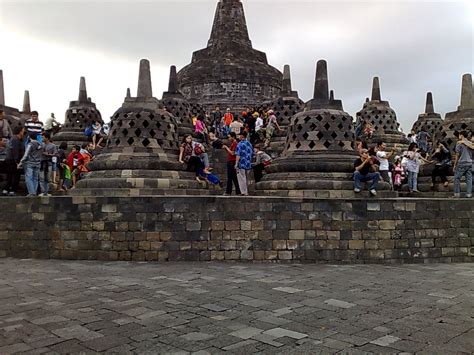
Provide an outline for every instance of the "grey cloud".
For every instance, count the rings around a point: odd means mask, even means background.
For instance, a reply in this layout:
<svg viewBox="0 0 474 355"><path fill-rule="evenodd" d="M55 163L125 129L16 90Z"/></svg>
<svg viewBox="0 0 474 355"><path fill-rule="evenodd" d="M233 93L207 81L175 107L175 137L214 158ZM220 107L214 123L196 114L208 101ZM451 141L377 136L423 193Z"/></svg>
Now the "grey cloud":
<svg viewBox="0 0 474 355"><path fill-rule="evenodd" d="M437 111L443 113L455 110L458 104L462 73L473 71L473 44L472 21L467 3L457 2L303 2L291 1L275 3L249 0L244 2L250 34L254 47L267 53L270 63L280 69L288 62L292 66L293 85L305 100L311 99L316 59L328 59L330 86L344 102L346 110L352 114L360 109L365 98L370 95L371 78L375 75L381 76L382 96L392 103L405 130L409 129L423 108L426 91L433 91ZM112 59L121 57L134 62L141 57L148 57L154 64L183 66L190 62L192 51L205 47L210 33L216 1L164 2L130 2L60 3L8 3L0 5L3 14L2 19L11 28L38 38L105 53ZM319 32L307 32L312 26Z"/></svg>

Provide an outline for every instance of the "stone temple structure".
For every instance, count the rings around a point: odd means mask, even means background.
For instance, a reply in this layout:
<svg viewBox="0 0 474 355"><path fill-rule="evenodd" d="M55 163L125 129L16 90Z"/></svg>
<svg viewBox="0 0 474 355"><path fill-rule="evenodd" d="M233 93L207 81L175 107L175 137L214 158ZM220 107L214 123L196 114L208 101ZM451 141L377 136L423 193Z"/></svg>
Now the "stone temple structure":
<svg viewBox="0 0 474 355"><path fill-rule="evenodd" d="M224 110L228 107L235 112L240 112L248 106L254 107L265 101L273 99L278 96L281 89L282 73L275 68L269 65L265 53L253 49L247 28L243 6L240 0L220 0L217 6L213 27L207 48L194 52L191 63L179 71L178 76L179 88L186 99L191 99L191 90L194 90L197 101L210 112L216 105Z"/></svg>
<svg viewBox="0 0 474 355"><path fill-rule="evenodd" d="M378 76L373 78L372 94L371 98L368 102L364 103L362 110L357 113L357 117L361 119L362 122L369 123L374 127L374 132L372 138L372 142L384 141L387 145L400 144L406 144L408 143L403 133L399 131L400 124L398 123L396 113L390 106L389 102L381 99L381 94L379 80Z"/></svg>
<svg viewBox="0 0 474 355"><path fill-rule="evenodd" d="M177 74L175 66L170 66L170 75L169 82L168 91L163 93L161 102L166 109L166 111L170 112L175 118L177 122L178 126L178 131L180 136L187 134L191 134L194 130L191 118L191 109L190 104L185 98L178 88Z"/></svg>
<svg viewBox="0 0 474 355"><path fill-rule="evenodd" d="M455 133L463 130L474 131L474 98L472 76L471 74L464 74L462 79L461 100L460 105L457 110L446 114L444 123L438 130L436 136L436 140L440 140L444 141L448 144L451 151L455 150L456 140Z"/></svg>
<svg viewBox="0 0 474 355"><path fill-rule="evenodd" d="M108 145L104 150L89 166L91 171L85 179L80 181L76 190L78 194L86 194L90 193L108 195L112 190L115 197L119 195L162 194L171 193L174 188L181 194L186 193L187 188L200 189L201 185L196 181L193 173L184 171L184 166L178 162L179 145L178 140L177 124L173 115L161 108L160 101L153 96L149 61L144 59L140 63L137 97L126 97L122 107L117 110L112 117Z"/></svg>
<svg viewBox="0 0 474 355"><path fill-rule="evenodd" d="M27 117L21 112L16 108L10 107L5 104L5 94L4 85L3 72L4 71L0 70L0 107L4 112L5 117L9 123L12 128L16 126L22 126L24 122Z"/></svg>
<svg viewBox="0 0 474 355"><path fill-rule="evenodd" d="M357 156L353 148L354 136L352 117L347 113L343 111L342 101L330 98L328 84L327 65L326 61L322 60L317 63L314 98L307 103L305 111L298 113L292 118L289 126L283 155L267 168L268 173L261 182L257 184L257 189L268 195L280 195L314 197L342 197L353 196L353 183L350 178L354 169L353 164ZM384 189L383 183L379 188Z"/></svg>
<svg viewBox="0 0 474 355"><path fill-rule="evenodd" d="M443 124L443 121L440 114L435 113L434 109L432 93L428 91L426 101L425 113L420 114L412 129L416 132L420 131L423 126L430 135L434 139L436 134L440 129Z"/></svg>
<svg viewBox="0 0 474 355"><path fill-rule="evenodd" d="M78 100L74 101L71 101L68 109L65 114L65 122L60 132L53 137L56 144L64 141L68 142L68 146L75 145L81 145L90 139L84 134L85 129L94 121L98 121L102 124L104 123L102 119L100 111L97 108L95 103L88 97L87 92L85 78L81 76L80 81Z"/></svg>

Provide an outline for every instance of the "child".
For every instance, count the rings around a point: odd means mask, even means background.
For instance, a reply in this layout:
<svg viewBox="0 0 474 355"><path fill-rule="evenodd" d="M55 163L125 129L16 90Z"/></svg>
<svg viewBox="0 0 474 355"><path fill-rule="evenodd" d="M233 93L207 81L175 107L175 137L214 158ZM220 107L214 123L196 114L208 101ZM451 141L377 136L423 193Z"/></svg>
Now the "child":
<svg viewBox="0 0 474 355"><path fill-rule="evenodd" d="M397 191L401 191L402 183L404 179L404 170L401 163L401 159L400 156L396 156L395 159L393 166L393 182L394 190Z"/></svg>
<svg viewBox="0 0 474 355"><path fill-rule="evenodd" d="M77 177L80 175L83 164L84 159L80 153L80 147L76 145L73 148L67 159L67 164L71 172L72 178L72 188L74 188L76 184L77 180Z"/></svg>

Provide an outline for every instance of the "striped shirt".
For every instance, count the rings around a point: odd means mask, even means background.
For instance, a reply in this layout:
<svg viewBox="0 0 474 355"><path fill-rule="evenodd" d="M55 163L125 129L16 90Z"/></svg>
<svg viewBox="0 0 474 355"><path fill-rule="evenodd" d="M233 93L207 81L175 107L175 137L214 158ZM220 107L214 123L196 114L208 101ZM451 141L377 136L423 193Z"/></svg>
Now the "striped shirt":
<svg viewBox="0 0 474 355"><path fill-rule="evenodd" d="M32 133L41 134L43 129L43 124L41 121L37 121L35 122L31 120L27 120L25 123L25 128L28 134Z"/></svg>

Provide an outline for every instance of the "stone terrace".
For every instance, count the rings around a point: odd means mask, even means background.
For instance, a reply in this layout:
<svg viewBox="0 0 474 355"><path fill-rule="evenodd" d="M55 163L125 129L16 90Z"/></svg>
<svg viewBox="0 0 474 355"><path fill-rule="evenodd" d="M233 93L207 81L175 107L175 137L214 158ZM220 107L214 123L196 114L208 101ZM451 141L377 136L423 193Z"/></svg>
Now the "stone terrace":
<svg viewBox="0 0 474 355"><path fill-rule="evenodd" d="M111 353L238 354L260 353L267 354L367 354L374 353L463 354L472 353L474 346L474 264L413 265L392 267L375 265L346 266L206 263L170 263L166 264L115 262L77 262L1 259L0 353L84 353L107 352Z"/></svg>

